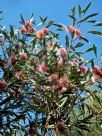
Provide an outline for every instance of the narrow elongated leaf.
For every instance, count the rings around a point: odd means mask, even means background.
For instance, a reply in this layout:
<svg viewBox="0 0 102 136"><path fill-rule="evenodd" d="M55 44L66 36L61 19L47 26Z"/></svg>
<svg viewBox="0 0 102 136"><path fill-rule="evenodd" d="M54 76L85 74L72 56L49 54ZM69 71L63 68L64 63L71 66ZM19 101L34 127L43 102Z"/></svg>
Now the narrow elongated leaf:
<svg viewBox="0 0 102 136"><path fill-rule="evenodd" d="M90 48L85 51L86 53L92 51L93 49L94 48Z"/></svg>
<svg viewBox="0 0 102 136"><path fill-rule="evenodd" d="M84 37L80 37L86 42L89 43L89 40Z"/></svg>
<svg viewBox="0 0 102 136"><path fill-rule="evenodd" d="M75 24L76 20L77 19L73 16L71 15L67 15L73 20L73 26Z"/></svg>
<svg viewBox="0 0 102 136"><path fill-rule="evenodd" d="M74 18L75 14L75 5L72 10L72 15Z"/></svg>
<svg viewBox="0 0 102 136"><path fill-rule="evenodd" d="M93 43L93 49L94 53L96 56L97 58L97 49L95 45Z"/></svg>
<svg viewBox="0 0 102 136"><path fill-rule="evenodd" d="M13 37L14 37L14 31L13 26L10 26L10 36Z"/></svg>
<svg viewBox="0 0 102 136"><path fill-rule="evenodd" d="M76 48L80 47L84 45L85 44L80 42L74 47Z"/></svg>
<svg viewBox="0 0 102 136"><path fill-rule="evenodd" d="M52 19L50 22L49 20L47 27L46 25L47 28L51 26L52 24L53 26L54 21Z"/></svg>
<svg viewBox="0 0 102 136"><path fill-rule="evenodd" d="M84 16L85 14L88 10L90 7L92 3L93 2L89 2L87 6L86 6L84 10L82 10L82 13L84 13Z"/></svg>
<svg viewBox="0 0 102 136"><path fill-rule="evenodd" d="M24 25L25 22L22 15L20 13L21 20Z"/></svg>
<svg viewBox="0 0 102 136"><path fill-rule="evenodd" d="M79 15L81 18L81 6L79 4L78 9Z"/></svg>
<svg viewBox="0 0 102 136"><path fill-rule="evenodd" d="M99 22L94 25L95 26L102 26L102 23Z"/></svg>
<svg viewBox="0 0 102 136"><path fill-rule="evenodd" d="M88 31L88 33L93 34L99 36L101 36L102 38L102 32L98 31Z"/></svg>
<svg viewBox="0 0 102 136"><path fill-rule="evenodd" d="M95 23L97 21L95 20L89 20L86 22L91 23Z"/></svg>
<svg viewBox="0 0 102 136"><path fill-rule="evenodd" d="M69 39L67 35L66 34L65 40L66 38L66 49L70 48L69 47Z"/></svg>
<svg viewBox="0 0 102 136"><path fill-rule="evenodd" d="M46 21L48 17L42 18L41 16L40 19L43 25L44 24L45 24Z"/></svg>
<svg viewBox="0 0 102 136"><path fill-rule="evenodd" d="M79 21L77 24L87 21L88 19L97 15L99 14L97 13L93 13L95 14L91 14Z"/></svg>

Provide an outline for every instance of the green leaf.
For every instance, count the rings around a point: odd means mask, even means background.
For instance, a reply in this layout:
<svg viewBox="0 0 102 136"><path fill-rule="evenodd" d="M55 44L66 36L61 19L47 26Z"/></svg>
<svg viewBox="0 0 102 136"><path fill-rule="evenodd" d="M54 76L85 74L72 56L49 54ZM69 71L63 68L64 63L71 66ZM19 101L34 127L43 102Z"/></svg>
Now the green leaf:
<svg viewBox="0 0 102 136"><path fill-rule="evenodd" d="M10 25L10 36L13 37L14 37L14 31L13 26Z"/></svg>
<svg viewBox="0 0 102 136"><path fill-rule="evenodd" d="M90 48L86 50L85 53L89 52L93 50L93 48Z"/></svg>
<svg viewBox="0 0 102 136"><path fill-rule="evenodd" d="M67 26L63 24L53 24L53 25L58 27L62 29L63 30L67 31Z"/></svg>
<svg viewBox="0 0 102 136"><path fill-rule="evenodd" d="M48 17L42 18L41 16L40 19L43 25L44 24L45 24L46 21Z"/></svg>
<svg viewBox="0 0 102 136"><path fill-rule="evenodd" d="M21 20L24 25L25 22L22 15L20 13Z"/></svg>
<svg viewBox="0 0 102 136"><path fill-rule="evenodd" d="M97 21L95 20L90 20L86 22L90 23L95 23Z"/></svg>
<svg viewBox="0 0 102 136"><path fill-rule="evenodd" d="M73 21L73 27L75 23L76 22L76 18L74 16L70 15L68 15Z"/></svg>
<svg viewBox="0 0 102 136"><path fill-rule="evenodd" d="M31 41L32 45L32 49L34 49L36 44L36 38L35 38Z"/></svg>
<svg viewBox="0 0 102 136"><path fill-rule="evenodd" d="M99 36L101 36L102 38L102 32L96 31L88 31L87 33L93 34Z"/></svg>
<svg viewBox="0 0 102 136"><path fill-rule="evenodd" d="M75 5L72 10L72 15L74 18L75 14Z"/></svg>
<svg viewBox="0 0 102 136"><path fill-rule="evenodd" d="M59 102L59 108L58 106L59 109L62 108L67 101L68 99L68 97L66 97L62 98Z"/></svg>
<svg viewBox="0 0 102 136"><path fill-rule="evenodd" d="M82 13L84 13L84 16L85 14L88 10L90 7L92 3L93 2L89 2L87 6L86 6L84 10L82 10Z"/></svg>
<svg viewBox="0 0 102 136"><path fill-rule="evenodd" d="M81 37L85 42L89 43L88 39L84 38L86 37Z"/></svg>
<svg viewBox="0 0 102 136"><path fill-rule="evenodd" d="M78 24L86 21L90 18L95 16L99 14L97 13L93 13L95 14L91 14L84 18L78 22L76 23Z"/></svg>
<svg viewBox="0 0 102 136"><path fill-rule="evenodd" d="M90 132L90 130L88 126L84 124L78 124L78 126L77 127L83 130L87 130L86 131Z"/></svg>
<svg viewBox="0 0 102 136"><path fill-rule="evenodd" d="M46 25L47 28L51 26L52 24L53 26L54 21L50 20L52 21L49 21L47 27Z"/></svg>
<svg viewBox="0 0 102 136"><path fill-rule="evenodd" d="M63 25L57 24L53 24L53 25L61 28L62 26Z"/></svg>
<svg viewBox="0 0 102 136"><path fill-rule="evenodd" d="M69 47L69 39L67 35L66 34L65 40L66 38L66 49L70 48Z"/></svg>
<svg viewBox="0 0 102 136"><path fill-rule="evenodd" d="M93 26L102 26L102 23L98 22Z"/></svg>
<svg viewBox="0 0 102 136"><path fill-rule="evenodd" d="M6 38L9 40L10 40L10 35L6 32L3 30L1 30L1 32L5 37Z"/></svg>
<svg viewBox="0 0 102 136"><path fill-rule="evenodd" d="M80 42L74 47L76 48L80 47L84 45L85 44Z"/></svg>
<svg viewBox="0 0 102 136"><path fill-rule="evenodd" d="M96 57L97 57L97 49L95 45L93 43L93 50Z"/></svg>
<svg viewBox="0 0 102 136"><path fill-rule="evenodd" d="M78 9L79 15L81 18L81 6L79 4Z"/></svg>

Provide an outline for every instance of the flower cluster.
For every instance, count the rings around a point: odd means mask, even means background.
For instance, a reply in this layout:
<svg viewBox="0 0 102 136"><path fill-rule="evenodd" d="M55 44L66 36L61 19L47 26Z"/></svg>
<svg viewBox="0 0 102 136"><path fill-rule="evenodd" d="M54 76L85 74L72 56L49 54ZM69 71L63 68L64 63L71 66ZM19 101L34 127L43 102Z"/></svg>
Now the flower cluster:
<svg viewBox="0 0 102 136"><path fill-rule="evenodd" d="M74 34L74 36L79 38L80 40L82 37L80 29L78 29L71 25L72 26L67 27L67 31L71 33L72 34Z"/></svg>
<svg viewBox="0 0 102 136"><path fill-rule="evenodd" d="M28 34L33 33L35 32L35 28L33 27L31 22L30 21L30 20L26 21L25 21L22 26L20 30L20 33L24 33Z"/></svg>

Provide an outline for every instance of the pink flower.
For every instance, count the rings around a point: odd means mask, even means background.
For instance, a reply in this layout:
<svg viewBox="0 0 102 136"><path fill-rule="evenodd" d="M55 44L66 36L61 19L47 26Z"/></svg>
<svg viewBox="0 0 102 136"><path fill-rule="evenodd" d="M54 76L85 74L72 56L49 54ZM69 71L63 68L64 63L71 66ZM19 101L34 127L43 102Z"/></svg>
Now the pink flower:
<svg viewBox="0 0 102 136"><path fill-rule="evenodd" d="M81 74L82 73L86 73L87 72L87 68L85 66L81 66L80 69Z"/></svg>
<svg viewBox="0 0 102 136"><path fill-rule="evenodd" d="M14 65L17 59L16 56L12 55L10 57L10 61L12 65Z"/></svg>
<svg viewBox="0 0 102 136"><path fill-rule="evenodd" d="M64 48L60 48L58 51L58 55L61 57L66 57L67 56L67 52Z"/></svg>
<svg viewBox="0 0 102 136"><path fill-rule="evenodd" d="M66 131L66 127L64 122L61 121L57 123L57 128L60 133L64 133Z"/></svg>
<svg viewBox="0 0 102 136"><path fill-rule="evenodd" d="M61 77L59 81L60 85L63 86L68 85L69 81L68 78L64 76L65 77Z"/></svg>
<svg viewBox="0 0 102 136"><path fill-rule="evenodd" d="M51 82L55 82L56 81L58 77L57 74L51 74L48 78L49 81Z"/></svg>
<svg viewBox="0 0 102 136"><path fill-rule="evenodd" d="M15 43L15 48L18 49L19 49L21 48L21 44L17 43L16 45Z"/></svg>
<svg viewBox="0 0 102 136"><path fill-rule="evenodd" d="M46 45L48 45L48 48L52 47L56 45L56 42L50 42Z"/></svg>
<svg viewBox="0 0 102 136"><path fill-rule="evenodd" d="M48 69L48 67L44 64L43 64L39 66L39 71L42 72L42 73L47 71Z"/></svg>
<svg viewBox="0 0 102 136"><path fill-rule="evenodd" d="M74 32L75 29L74 26L70 25L72 26L70 26L67 28L68 32L72 32L70 33Z"/></svg>
<svg viewBox="0 0 102 136"><path fill-rule="evenodd" d="M29 20L25 21L25 22L22 27L21 26L20 32L23 33L29 34L35 32L35 28L33 27L31 22L29 21L31 20Z"/></svg>
<svg viewBox="0 0 102 136"><path fill-rule="evenodd" d="M32 25L30 21L28 19L26 22L25 20L24 26L27 27L31 27Z"/></svg>
<svg viewBox="0 0 102 136"><path fill-rule="evenodd" d="M73 64L77 66L79 66L79 60L77 59L73 59Z"/></svg>
<svg viewBox="0 0 102 136"><path fill-rule="evenodd" d="M36 37L41 40L46 36L44 35L47 35L49 31L48 32L48 28L44 28L36 32Z"/></svg>
<svg viewBox="0 0 102 136"><path fill-rule="evenodd" d="M20 80L24 78L24 73L25 72L22 71L18 72L15 76L18 80Z"/></svg>
<svg viewBox="0 0 102 136"><path fill-rule="evenodd" d="M79 38L83 37L81 35L80 29L75 29L75 35Z"/></svg>
<svg viewBox="0 0 102 136"><path fill-rule="evenodd" d="M2 41L4 40L0 38L0 45L2 45L4 41Z"/></svg>
<svg viewBox="0 0 102 136"><path fill-rule="evenodd" d="M62 87L61 90L58 91L61 93L63 93L67 91L67 88L66 87Z"/></svg>
<svg viewBox="0 0 102 136"><path fill-rule="evenodd" d="M57 89L61 87L59 81L58 80L52 84L52 88Z"/></svg>
<svg viewBox="0 0 102 136"><path fill-rule="evenodd" d="M24 26L22 26L20 30L20 34L21 32L22 34L26 32L26 30Z"/></svg>
<svg viewBox="0 0 102 136"><path fill-rule="evenodd" d="M29 135L32 136L35 134L36 134L37 131L37 127L34 127L34 126L28 129L28 131Z"/></svg>
<svg viewBox="0 0 102 136"><path fill-rule="evenodd" d="M46 27L42 29L43 35L47 35L49 31L48 28L46 28Z"/></svg>
<svg viewBox="0 0 102 136"><path fill-rule="evenodd" d="M99 76L94 74L91 79L93 83L98 82L96 81L102 80L102 78Z"/></svg>
<svg viewBox="0 0 102 136"><path fill-rule="evenodd" d="M58 65L61 66L63 65L63 59L61 57L59 61L58 60Z"/></svg>
<svg viewBox="0 0 102 136"><path fill-rule="evenodd" d="M7 87L7 83L5 81L1 80L0 81L0 90L2 90L6 88Z"/></svg>
<svg viewBox="0 0 102 136"><path fill-rule="evenodd" d="M44 34L42 30L40 30L36 32L36 36L38 40L39 38L41 41L44 37Z"/></svg>
<svg viewBox="0 0 102 136"><path fill-rule="evenodd" d="M20 52L20 59L24 61L26 61L28 58L27 54L23 52Z"/></svg>
<svg viewBox="0 0 102 136"><path fill-rule="evenodd" d="M100 66L94 66L92 69L92 71L94 74L99 76L102 77L102 70L98 67Z"/></svg>

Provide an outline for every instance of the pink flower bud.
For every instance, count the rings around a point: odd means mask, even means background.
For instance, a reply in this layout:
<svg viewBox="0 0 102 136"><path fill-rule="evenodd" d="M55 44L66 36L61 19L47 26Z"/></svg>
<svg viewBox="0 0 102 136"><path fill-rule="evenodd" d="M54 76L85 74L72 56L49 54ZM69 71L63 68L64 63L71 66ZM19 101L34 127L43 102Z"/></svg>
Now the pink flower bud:
<svg viewBox="0 0 102 136"><path fill-rule="evenodd" d="M61 57L66 57L67 56L67 52L64 48L60 48L58 51L58 55Z"/></svg>
<svg viewBox="0 0 102 136"><path fill-rule="evenodd" d="M99 76L94 74L91 79L93 83L98 82L96 81L102 80L102 78Z"/></svg>
<svg viewBox="0 0 102 136"><path fill-rule="evenodd" d="M26 61L28 58L27 54L23 52L20 52L20 59L24 61Z"/></svg>
<svg viewBox="0 0 102 136"><path fill-rule="evenodd" d="M34 32L37 30L33 27L32 26L30 30L32 34Z"/></svg>
<svg viewBox="0 0 102 136"><path fill-rule="evenodd" d="M52 47L57 44L55 43L57 42L50 42L46 45L48 45L48 47Z"/></svg>
<svg viewBox="0 0 102 136"><path fill-rule="evenodd" d="M24 26L27 27L31 27L32 24L31 23L28 19L26 22L25 20Z"/></svg>
<svg viewBox="0 0 102 136"><path fill-rule="evenodd" d="M42 29L43 35L49 34L47 33L49 32L48 28L44 28Z"/></svg>
<svg viewBox="0 0 102 136"><path fill-rule="evenodd" d="M20 33L22 33L22 34L26 32L26 30L24 26L22 26L21 30L20 28Z"/></svg>
<svg viewBox="0 0 102 136"><path fill-rule="evenodd" d="M24 77L24 73L25 72L22 71L18 72L15 76L18 80L22 80Z"/></svg>
<svg viewBox="0 0 102 136"><path fill-rule="evenodd" d="M51 74L48 78L49 81L51 82L55 82L57 80L58 76L55 74Z"/></svg>
<svg viewBox="0 0 102 136"><path fill-rule="evenodd" d="M92 72L97 75L101 77L102 77L102 70L98 67L100 66L95 66L92 68Z"/></svg>
<svg viewBox="0 0 102 136"><path fill-rule="evenodd" d="M72 25L67 28L68 32L72 32L70 33L74 32L75 29Z"/></svg>
<svg viewBox="0 0 102 136"><path fill-rule="evenodd" d="M29 136L33 136L35 133L36 135L37 129L36 127L33 127L28 129L28 133L31 135Z"/></svg>
<svg viewBox="0 0 102 136"><path fill-rule="evenodd" d="M60 133L64 133L66 131L66 127L64 122L60 121L62 122L58 122L57 124L57 128Z"/></svg>
<svg viewBox="0 0 102 136"><path fill-rule="evenodd" d="M21 48L21 44L17 43L16 45L15 43L15 48L18 49L19 49Z"/></svg>
<svg viewBox="0 0 102 136"><path fill-rule="evenodd" d="M53 82L52 88L57 89L61 87L59 81L55 81L57 82Z"/></svg>
<svg viewBox="0 0 102 136"><path fill-rule="evenodd" d="M42 30L40 30L36 32L36 36L38 40L39 38L41 41L44 37L44 35L42 31Z"/></svg>
<svg viewBox="0 0 102 136"><path fill-rule="evenodd" d="M13 66L14 65L17 59L16 56L12 55L10 57L10 62Z"/></svg>
<svg viewBox="0 0 102 136"><path fill-rule="evenodd" d="M81 74L82 73L86 73L87 72L87 68L85 66L81 66L80 69Z"/></svg>
<svg viewBox="0 0 102 136"><path fill-rule="evenodd" d="M68 85L69 81L67 77L63 76L65 77L60 78L59 82L61 86L63 86Z"/></svg>
<svg viewBox="0 0 102 136"><path fill-rule="evenodd" d="M0 38L0 45L3 45L4 42L3 39Z"/></svg>
<svg viewBox="0 0 102 136"><path fill-rule="evenodd" d="M77 59L73 59L73 64L77 66L79 66L79 60Z"/></svg>
<svg viewBox="0 0 102 136"><path fill-rule="evenodd" d="M61 93L63 93L67 91L67 88L66 87L62 87L61 90L58 91Z"/></svg>
<svg viewBox="0 0 102 136"><path fill-rule="evenodd" d="M58 60L58 65L61 66L63 65L63 59L61 57L59 61Z"/></svg>
<svg viewBox="0 0 102 136"><path fill-rule="evenodd" d="M4 81L0 80L0 90L2 90L6 88L7 87L7 83Z"/></svg>
<svg viewBox="0 0 102 136"><path fill-rule="evenodd" d="M47 71L48 69L48 67L44 64L43 64L39 66L39 71L42 72L42 73Z"/></svg>
<svg viewBox="0 0 102 136"><path fill-rule="evenodd" d="M81 36L81 34L80 29L75 29L75 35L80 38Z"/></svg>

